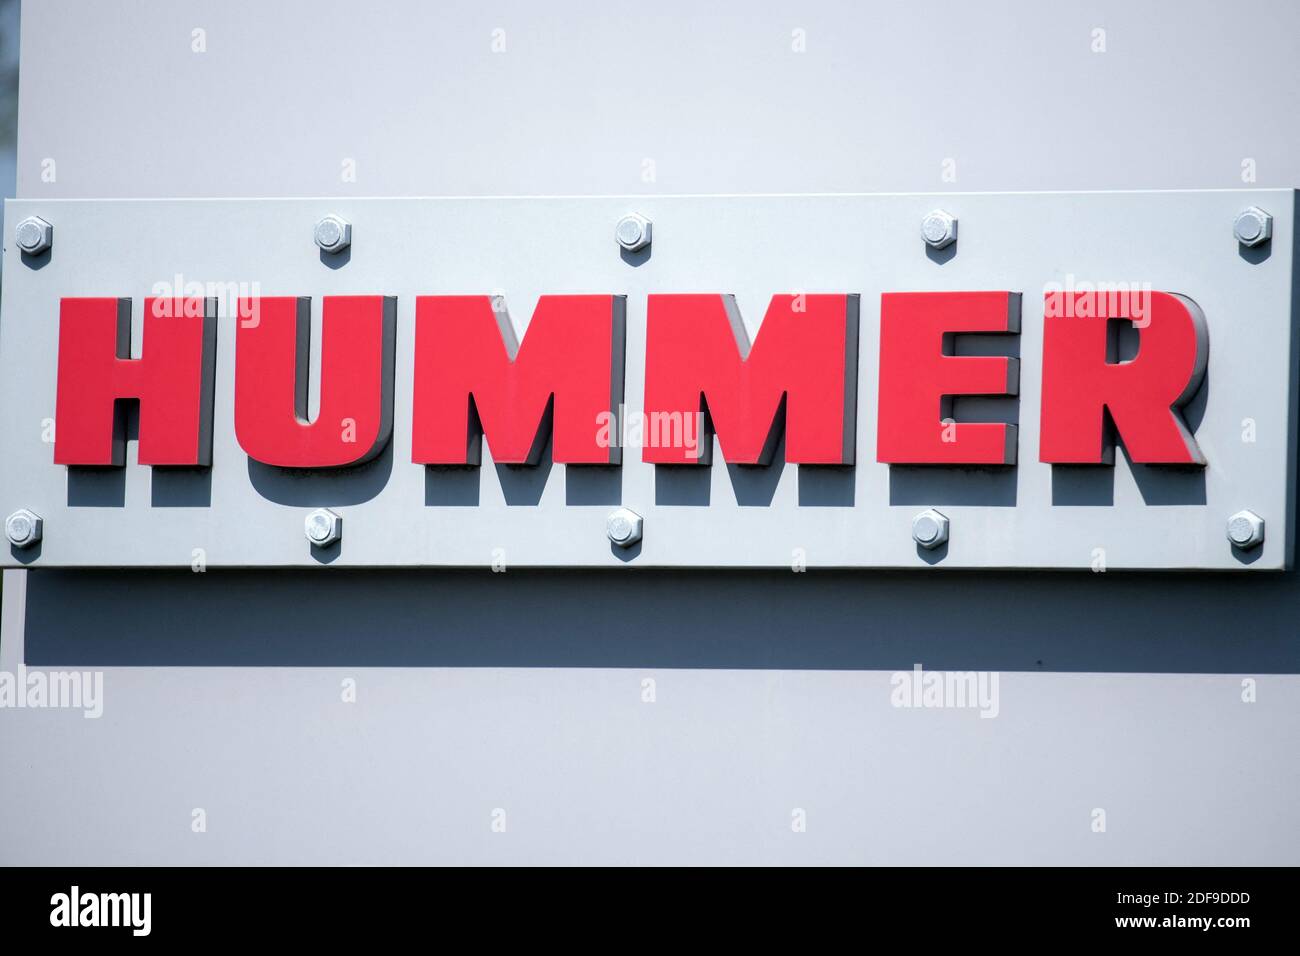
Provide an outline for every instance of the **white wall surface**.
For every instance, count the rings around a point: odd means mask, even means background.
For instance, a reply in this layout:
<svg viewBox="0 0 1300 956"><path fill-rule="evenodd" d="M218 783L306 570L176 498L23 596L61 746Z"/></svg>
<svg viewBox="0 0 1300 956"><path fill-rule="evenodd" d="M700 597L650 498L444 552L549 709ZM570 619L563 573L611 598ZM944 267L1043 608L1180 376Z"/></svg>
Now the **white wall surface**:
<svg viewBox="0 0 1300 956"><path fill-rule="evenodd" d="M1300 863L1300 646L1293 621L1300 596L1298 575L557 572L341 573L325 568L309 573L5 572L0 668L103 669L104 714L94 721L72 710L0 710L0 863ZM1254 159L1259 187L1300 184L1300 73L1293 62L1300 8L1290 3L708 4L169 3L74 1L24 4L18 170L19 197L575 194L1241 187L1243 160ZM914 665L1000 674L999 713L892 708L889 676ZM1242 702L1242 678L1256 680L1257 702ZM791 831L793 809L806 810L807 832ZM341 701L343 680L356 680L357 702ZM1106 810L1106 833L1092 832L1093 809ZM207 832L192 832L193 809L206 811ZM655 679L656 702L642 703L643 679ZM344 160L356 160L356 183L340 180ZM506 832L491 831L494 809L506 810Z"/></svg>

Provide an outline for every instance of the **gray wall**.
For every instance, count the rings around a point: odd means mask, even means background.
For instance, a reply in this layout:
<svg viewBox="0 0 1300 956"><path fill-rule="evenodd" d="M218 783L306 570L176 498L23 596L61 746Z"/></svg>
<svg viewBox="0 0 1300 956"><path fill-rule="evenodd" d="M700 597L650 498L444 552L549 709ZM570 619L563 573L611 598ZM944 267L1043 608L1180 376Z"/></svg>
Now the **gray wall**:
<svg viewBox="0 0 1300 956"><path fill-rule="evenodd" d="M0 863L392 862L1282 863L1300 863L1300 648L1292 619L1300 594L1298 575L563 572L341 573L5 572L0 667L104 668L105 712L97 721L63 710L0 710ZM78 3L24 5L17 195L25 197L527 194L1241 187L1242 159L1254 158L1260 187L1300 184L1300 75L1292 61L1300 9L1291 3L856 4L583 5L562 16L534 4L391 4L358 18L355 3ZM1000 714L892 708L889 673L913 665L1000 672ZM1257 679L1258 702L1242 703L1242 677ZM339 182L345 157L357 160L357 183ZM807 811L807 833L791 832L792 808ZM207 53L191 52L193 28L206 29ZM507 832L491 832L493 809L507 810ZM1092 832L1092 809L1106 809L1106 833ZM340 700L344 678L357 681L357 702ZM956 159L957 182L940 179L944 159ZM190 829L196 807L207 811L207 832ZM1091 52L1096 27L1106 29L1106 53ZM645 677L656 680L656 702L641 702ZM56 160L57 182L42 181L43 159ZM793 30L805 30L806 53L791 50ZM506 52L491 52L495 28L505 30Z"/></svg>

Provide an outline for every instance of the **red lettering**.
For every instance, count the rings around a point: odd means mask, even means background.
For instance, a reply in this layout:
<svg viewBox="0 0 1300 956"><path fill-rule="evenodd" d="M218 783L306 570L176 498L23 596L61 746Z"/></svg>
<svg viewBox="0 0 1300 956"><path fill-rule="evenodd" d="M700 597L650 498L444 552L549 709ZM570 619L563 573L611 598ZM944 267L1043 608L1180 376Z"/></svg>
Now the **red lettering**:
<svg viewBox="0 0 1300 956"><path fill-rule="evenodd" d="M647 301L643 461L655 464L709 464L713 430L729 464L769 465L784 434L785 462L844 466L854 462L858 297L847 293L773 296L752 345L731 295L654 293ZM536 464L551 438L554 462L618 465L625 336L625 299L611 295L543 296L521 337L495 300L481 296L418 296L415 303L412 461L432 465L478 465L485 437L498 464ZM1204 379L1208 356L1206 321L1194 301L1168 292L1100 293L1074 290L1047 294L1044 311L1040 459L1055 464L1110 464L1117 439L1135 463L1201 465L1205 460L1181 413ZM242 299L235 319L234 424L238 443L253 460L280 467L327 468L359 464L379 454L391 436L396 328L396 299L372 296L326 296L322 302L320 412L308 422L310 309L306 297ZM140 359L131 359L130 299L102 297L60 300L55 462L75 466L123 465L127 402L139 404L139 462L151 466L210 465L216 329L215 299L146 298ZM1016 462L1016 425L952 421L951 401L958 396L1012 396L1018 392L1019 362L1013 356L957 354L958 335L1019 333L1020 296L1008 291L884 293L881 298L877 459L888 464L1004 466ZM1134 326L1139 347L1132 360L1119 360L1122 324Z"/></svg>
<svg viewBox="0 0 1300 956"><path fill-rule="evenodd" d="M716 431L725 461L735 464L769 464L781 436L781 415L784 410L787 463L839 465L853 463L856 391L858 296L840 294L774 295L752 347L732 297L714 294L649 295L647 329L644 461L659 464L709 464L712 432L689 425L677 429L670 423L707 413L709 426ZM657 435L693 435L694 441L655 441Z"/></svg>
<svg viewBox="0 0 1300 956"><path fill-rule="evenodd" d="M76 466L122 466L125 462L125 415L119 403L130 400L139 401L138 463L153 466L206 466L210 464L216 325L216 300L146 298L140 359L131 359L131 299L103 298L63 298L60 303L55 440L55 463Z"/></svg>
<svg viewBox="0 0 1300 956"><path fill-rule="evenodd" d="M314 421L308 421L310 299L303 297L266 297L240 300L235 358L235 432L240 445L251 459L270 465L298 468L339 467L363 462L380 453L391 434L395 317L395 299L376 295L323 297L321 330L321 374L319 411Z"/></svg>
<svg viewBox="0 0 1300 956"><path fill-rule="evenodd" d="M412 460L417 463L441 465L479 464L482 437L486 435L493 462L504 464L537 464L548 437L553 434L553 461L572 464L618 464L620 455L617 439L615 416L622 397L624 298L610 295L542 296L520 344L508 314L488 296L419 296L416 300L415 361Z"/></svg>
<svg viewBox="0 0 1300 956"><path fill-rule="evenodd" d="M1195 394L1203 378L1208 358L1208 337L1204 317L1194 301L1176 294L1154 292L1113 297L1107 308L1091 308L1097 293L1077 292L1068 301L1063 293L1048 293L1045 311L1040 461L1063 464L1112 464L1114 442L1104 426L1107 413L1133 462L1157 464L1205 464L1205 459L1178 410ZM1114 320L1134 320L1139 332L1139 350L1131 361L1117 362ZM1145 301L1146 309L1134 308Z"/></svg>
<svg viewBox="0 0 1300 956"><path fill-rule="evenodd" d="M963 333L1019 333L1020 297L1016 292L985 292L886 293L882 295L877 459L890 464L1011 465L1016 459L1017 426L1001 423L954 422L943 406L953 395L1013 395L1018 391L1019 361L1007 356L960 356L953 354L952 336Z"/></svg>

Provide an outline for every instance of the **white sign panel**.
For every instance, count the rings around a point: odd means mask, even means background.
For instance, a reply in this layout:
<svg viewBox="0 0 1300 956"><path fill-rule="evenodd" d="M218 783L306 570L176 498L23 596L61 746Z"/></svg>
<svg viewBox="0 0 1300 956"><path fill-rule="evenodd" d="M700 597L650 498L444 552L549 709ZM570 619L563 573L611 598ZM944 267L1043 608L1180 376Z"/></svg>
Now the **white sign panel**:
<svg viewBox="0 0 1300 956"><path fill-rule="evenodd" d="M0 494L10 567L436 566L717 567L1282 569L1290 561L1295 444L1294 193L1262 190L1158 193L8 202L0 340Z"/></svg>

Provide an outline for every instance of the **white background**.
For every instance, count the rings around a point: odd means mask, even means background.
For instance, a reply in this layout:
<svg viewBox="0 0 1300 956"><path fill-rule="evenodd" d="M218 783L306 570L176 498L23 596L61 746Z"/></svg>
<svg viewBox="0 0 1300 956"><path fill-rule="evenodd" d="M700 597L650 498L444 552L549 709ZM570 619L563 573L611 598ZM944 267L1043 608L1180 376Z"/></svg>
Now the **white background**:
<svg viewBox="0 0 1300 956"><path fill-rule="evenodd" d="M166 574L6 572L0 666L105 667L105 713L97 722L68 711L0 711L0 862L1300 863L1300 692L1296 576L1049 573L483 572ZM1242 159L1256 159L1260 187L1300 182L1299 79L1292 57L1300 10L1289 4L778 4L482 5L259 3L27 3L23 22L18 194L21 198L1241 187ZM927 668L1000 671L1000 714L891 708L889 674L921 661ZM1258 703L1241 702L1241 677L1257 679ZM339 182L344 158L357 159L357 183ZM357 703L339 701L344 678L357 680ZM507 810L507 832L490 832L493 809ZM807 833L791 832L792 809L807 811ZM206 29L207 53L191 52L193 28ZM1092 809L1106 809L1107 832L1092 833ZM191 832L191 812L206 810L207 833ZM41 181L44 158L56 159L57 182ZM641 702L643 679L656 680L656 703ZM943 159L956 159L957 182L941 180ZM1106 53L1090 52L1097 27L1106 29ZM491 52L495 28L505 29L506 53ZM794 29L806 30L806 52L791 50Z"/></svg>

